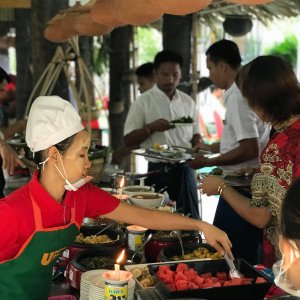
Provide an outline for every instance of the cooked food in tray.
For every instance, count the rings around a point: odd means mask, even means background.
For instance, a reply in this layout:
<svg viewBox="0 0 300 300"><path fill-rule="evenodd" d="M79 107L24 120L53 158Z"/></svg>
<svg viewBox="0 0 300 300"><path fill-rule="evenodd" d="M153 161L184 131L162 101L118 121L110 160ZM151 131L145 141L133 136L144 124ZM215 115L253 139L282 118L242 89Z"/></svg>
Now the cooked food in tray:
<svg viewBox="0 0 300 300"><path fill-rule="evenodd" d="M113 242L113 240L107 235L100 235L98 236L94 235L86 236L86 237L81 233L80 233L76 236L75 241L75 242L80 243L91 244L95 244L106 243Z"/></svg>
<svg viewBox="0 0 300 300"><path fill-rule="evenodd" d="M131 272L133 276L139 283L143 288L154 287L157 281L155 277L151 275L147 266L144 267L135 267L135 268L131 270Z"/></svg>
<svg viewBox="0 0 300 300"><path fill-rule="evenodd" d="M172 257L173 260L183 260L181 259L187 260L203 258L217 259L221 259L223 257L217 252L213 252L204 247L200 247L189 253L185 253L183 257L177 255Z"/></svg>
<svg viewBox="0 0 300 300"><path fill-rule="evenodd" d="M156 143L154 144L153 144L152 148L148 148L149 152L152 152L164 157L176 158L177 157L182 157L182 154L186 152L186 150L182 148L178 147L174 147L167 145L161 145Z"/></svg>
<svg viewBox="0 0 300 300"><path fill-rule="evenodd" d="M177 123L185 124L186 123L192 123L194 122L193 118L192 118L189 116L185 116L177 119L172 120L170 123L176 124Z"/></svg>
<svg viewBox="0 0 300 300"><path fill-rule="evenodd" d="M87 257L80 260L79 263L85 267L91 270L98 269L107 269L111 270L114 268L115 258L113 257L108 257L96 256L94 257Z"/></svg>

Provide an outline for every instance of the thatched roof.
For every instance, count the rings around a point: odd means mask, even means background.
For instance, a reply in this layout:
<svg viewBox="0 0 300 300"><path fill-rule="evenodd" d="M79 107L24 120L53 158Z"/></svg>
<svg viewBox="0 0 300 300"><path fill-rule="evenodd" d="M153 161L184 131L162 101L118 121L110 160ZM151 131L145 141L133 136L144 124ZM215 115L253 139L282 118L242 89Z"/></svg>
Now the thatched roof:
<svg viewBox="0 0 300 300"><path fill-rule="evenodd" d="M284 17L295 17L300 15L300 0L275 0L269 4L257 5L240 5L226 2L222 0L214 0L212 4L197 13L200 21L213 28L217 21L218 22L223 21L226 15L250 15L254 19L258 20L265 24L275 19L280 19Z"/></svg>

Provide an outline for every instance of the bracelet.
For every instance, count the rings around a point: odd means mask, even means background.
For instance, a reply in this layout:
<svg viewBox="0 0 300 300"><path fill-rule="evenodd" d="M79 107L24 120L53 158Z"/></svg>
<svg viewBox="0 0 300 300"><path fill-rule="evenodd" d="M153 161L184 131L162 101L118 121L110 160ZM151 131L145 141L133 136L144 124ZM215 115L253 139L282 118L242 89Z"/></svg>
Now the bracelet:
<svg viewBox="0 0 300 300"><path fill-rule="evenodd" d="M229 184L225 182L226 183L221 184L218 188L217 190L220 196L222 196L223 191L228 187L231 186Z"/></svg>

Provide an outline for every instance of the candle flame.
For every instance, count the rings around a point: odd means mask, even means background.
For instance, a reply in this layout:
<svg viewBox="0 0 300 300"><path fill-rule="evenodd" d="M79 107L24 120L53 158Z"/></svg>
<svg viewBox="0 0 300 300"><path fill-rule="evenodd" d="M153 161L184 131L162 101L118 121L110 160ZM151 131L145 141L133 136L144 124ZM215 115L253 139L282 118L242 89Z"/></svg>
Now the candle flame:
<svg viewBox="0 0 300 300"><path fill-rule="evenodd" d="M125 178L123 175L120 181L120 188L123 188L125 184Z"/></svg>
<svg viewBox="0 0 300 300"><path fill-rule="evenodd" d="M116 261L117 265L118 264L124 259L125 253L125 249L123 249L121 253L118 257Z"/></svg>

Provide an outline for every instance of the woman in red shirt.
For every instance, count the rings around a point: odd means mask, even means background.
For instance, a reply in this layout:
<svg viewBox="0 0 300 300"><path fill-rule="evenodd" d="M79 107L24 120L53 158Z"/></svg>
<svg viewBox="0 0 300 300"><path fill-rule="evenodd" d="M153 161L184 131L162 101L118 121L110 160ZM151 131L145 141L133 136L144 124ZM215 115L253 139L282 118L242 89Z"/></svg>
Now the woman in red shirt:
<svg viewBox="0 0 300 300"><path fill-rule="evenodd" d="M84 217L96 217L100 215L125 223L140 225L147 228L166 230L180 229L187 230L201 230L210 244L222 253L226 252L232 255L230 250L231 244L226 234L222 231L208 223L183 217L179 215L145 209L123 203L99 188L88 183L77 189L74 183L81 179L86 178L90 164L88 157L90 138L88 133L83 127L79 116L70 103L56 96L43 96L36 99L31 107L26 130L26 142L33 153L35 161L40 167L29 183L0 201L0 227L1 231L0 246L0 272L5 275L0 277L0 300L20 299L25 300L40 300L47 299L51 284L52 268L58 255L74 240Z"/></svg>
<svg viewBox="0 0 300 300"><path fill-rule="evenodd" d="M271 56L262 56L255 59L243 68L239 76L238 84L249 105L264 122L269 122L276 131L260 154L260 166L256 172L251 183L252 197L249 204L249 200L239 194L220 177L212 176L204 179L200 187L205 194L212 195L219 193L240 216L250 223L260 228L264 228L265 239L264 244L264 265L271 266L281 256L278 245L279 235L278 227L281 204L287 190L291 184L300 174L300 88L299 83L291 67L279 57ZM274 250L266 252L270 247Z"/></svg>

